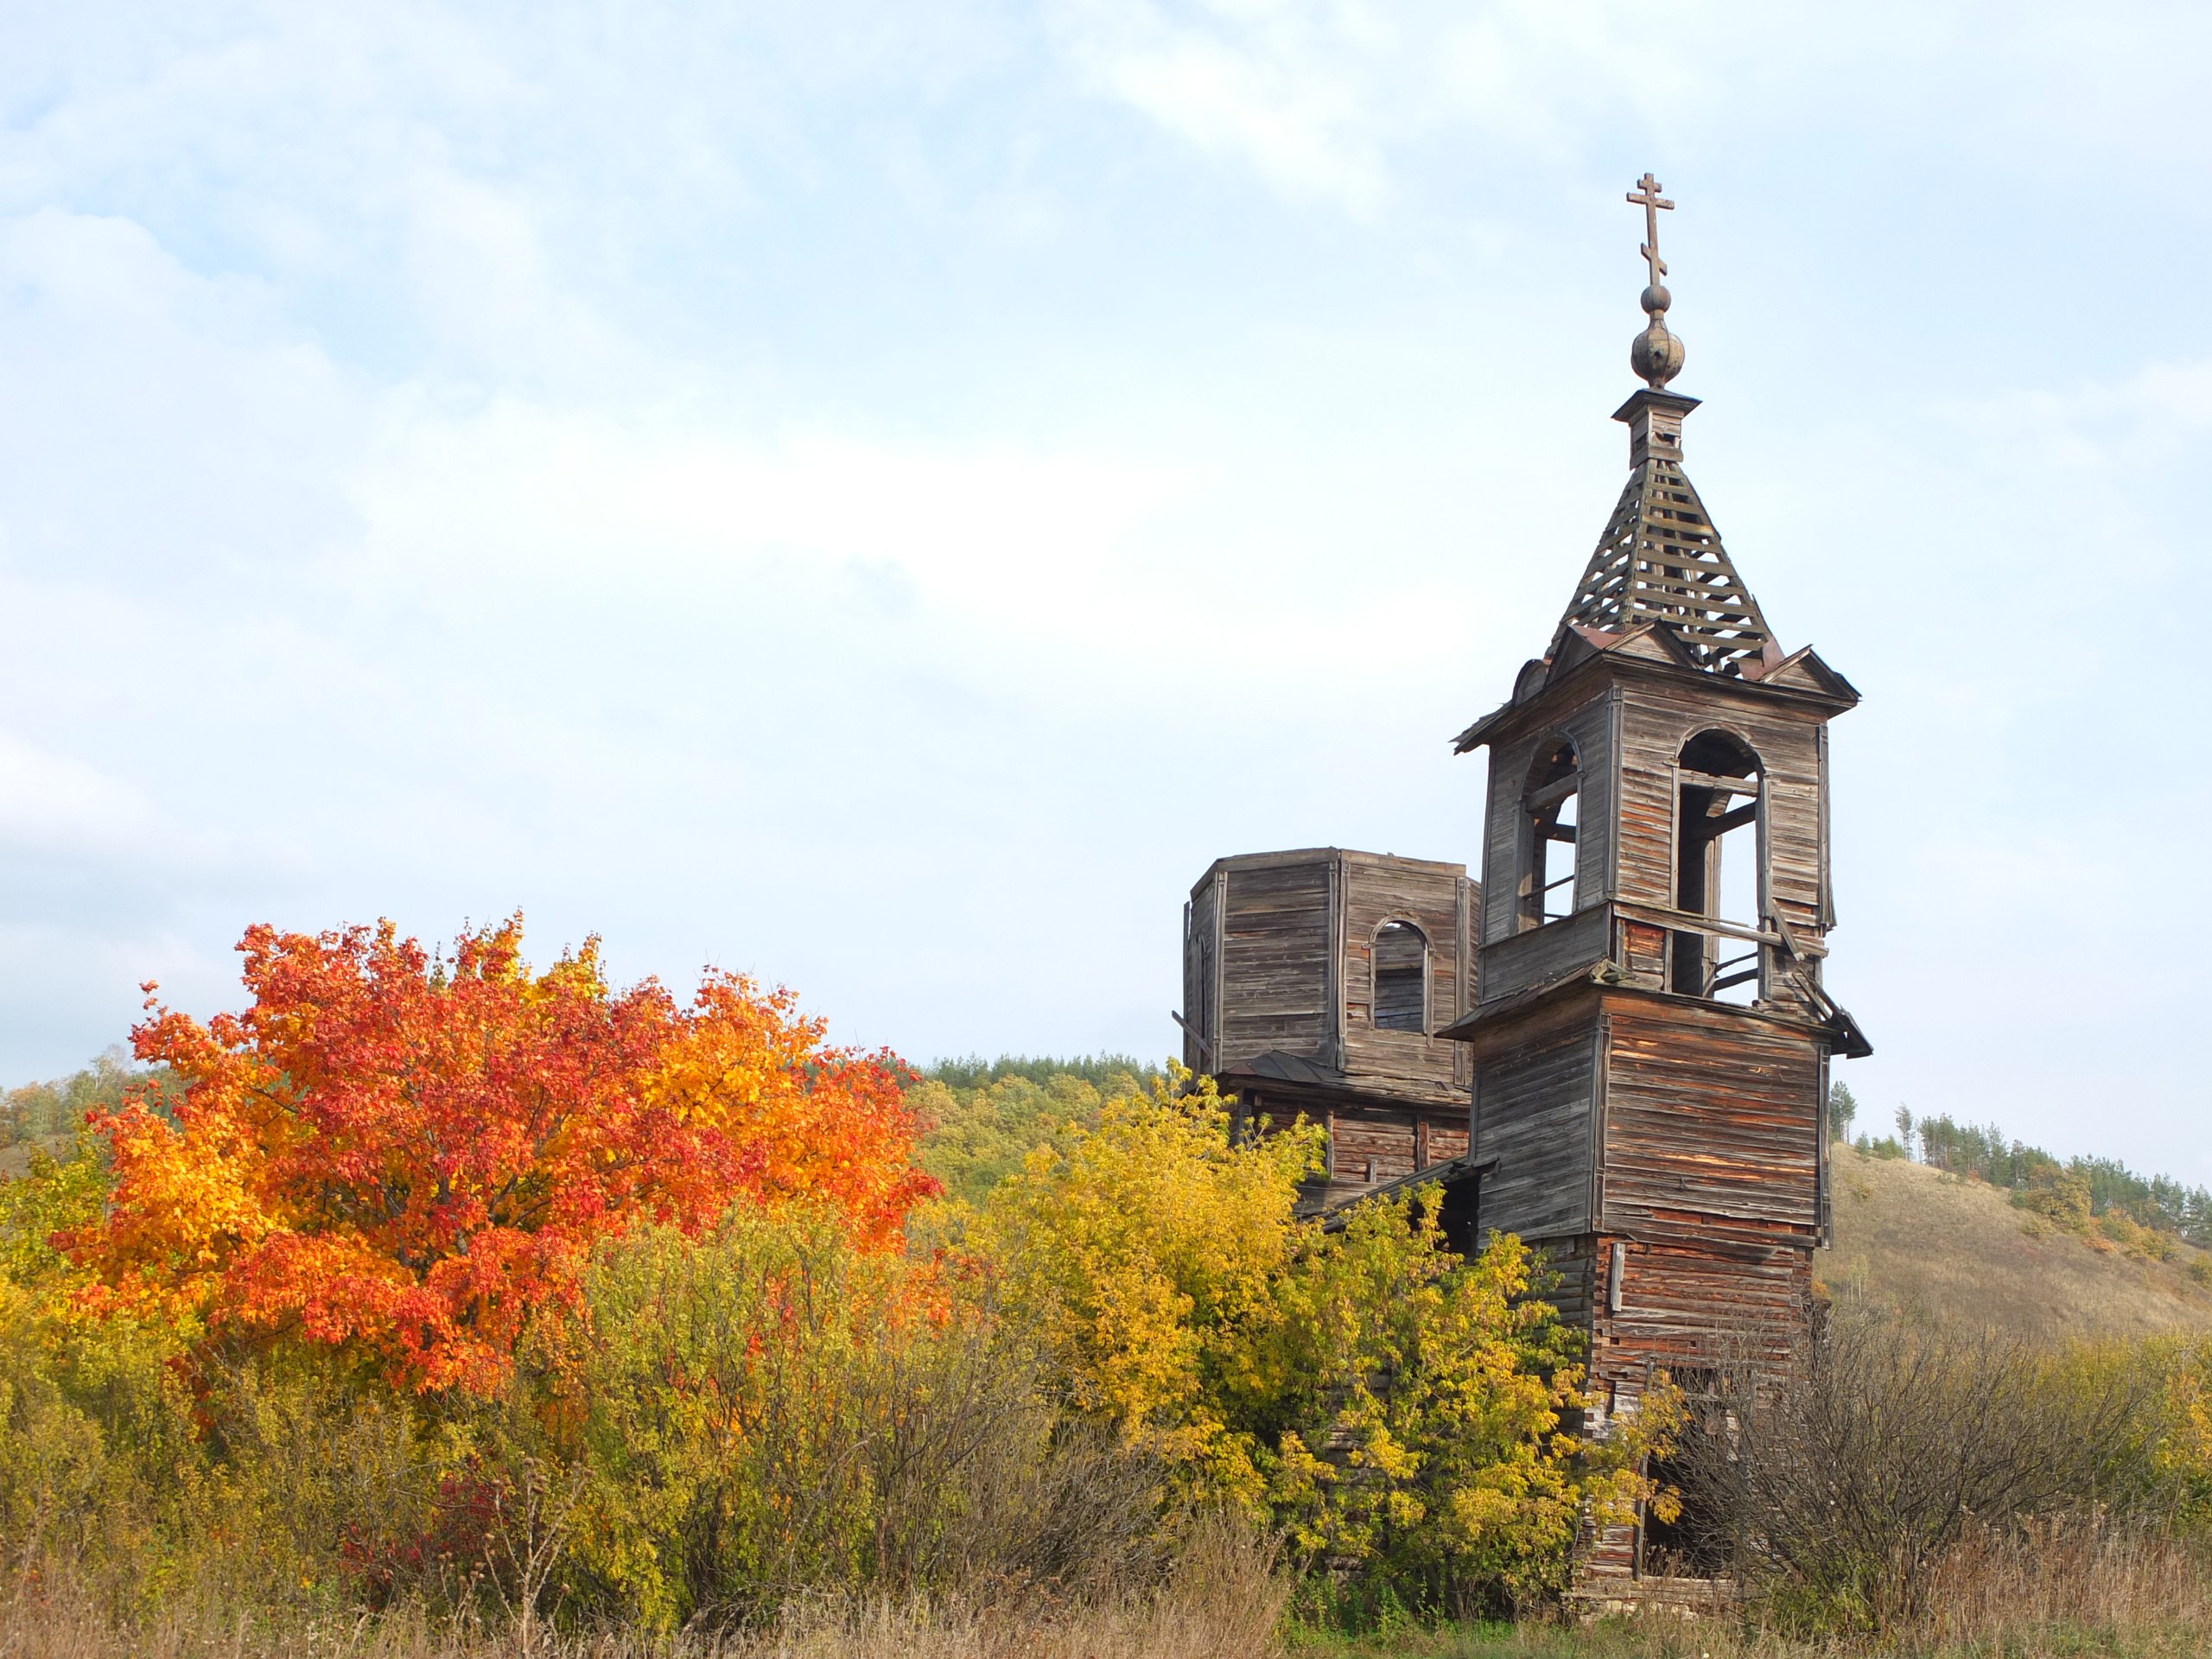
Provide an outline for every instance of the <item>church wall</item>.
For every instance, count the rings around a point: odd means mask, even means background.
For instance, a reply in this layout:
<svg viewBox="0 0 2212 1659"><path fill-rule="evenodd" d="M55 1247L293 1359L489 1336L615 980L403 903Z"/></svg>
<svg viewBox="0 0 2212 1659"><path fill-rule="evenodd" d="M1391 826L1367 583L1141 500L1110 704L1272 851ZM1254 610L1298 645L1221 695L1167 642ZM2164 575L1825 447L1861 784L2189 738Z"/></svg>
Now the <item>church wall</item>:
<svg viewBox="0 0 2212 1659"><path fill-rule="evenodd" d="M1770 1223L1802 1230L1808 1246L1819 1225L1821 1049L1811 1034L1780 1028L1725 1007L1686 1001L1609 997L1604 1038L1602 1227L1641 1235L1719 1220Z"/></svg>
<svg viewBox="0 0 2212 1659"><path fill-rule="evenodd" d="M1352 1192L1414 1173L1419 1166L1419 1116L1414 1109L1383 1111L1370 1108L1358 1113L1338 1112L1330 1114L1330 1173L1332 1182L1341 1182Z"/></svg>
<svg viewBox="0 0 2212 1659"><path fill-rule="evenodd" d="M1608 911L1599 905L1567 918L1509 938L1487 948L1483 954L1483 993L1485 999L1494 1001L1554 979L1576 967L1590 965L1605 958L1612 947Z"/></svg>
<svg viewBox="0 0 2212 1659"><path fill-rule="evenodd" d="M1212 1052L1218 1043L1219 985L1217 981L1221 888L1225 885L1225 874L1217 865L1193 889L1185 911L1183 1017L1183 1064L1196 1072L1210 1072L1217 1069Z"/></svg>
<svg viewBox="0 0 2212 1659"><path fill-rule="evenodd" d="M1622 843L1618 880L1621 898L1667 907L1674 905L1677 759L1684 744L1698 733L1714 728L1733 732L1760 756L1764 779L1770 893L1794 928L1813 933L1820 928L1823 857L1821 806L1821 783L1817 721L1787 711L1739 706L1736 698L1719 700L1708 686L1656 683L1639 678L1623 686Z"/></svg>
<svg viewBox="0 0 2212 1659"><path fill-rule="evenodd" d="M1376 933L1388 920L1408 921L1420 928L1428 944L1427 1030L1432 1033L1449 1024L1465 1008L1462 981L1472 979L1471 964L1460 940L1463 903L1471 903L1478 889L1459 865L1349 852L1340 854L1344 998L1342 1067L1364 1079L1400 1079L1408 1084L1446 1090L1464 1088L1469 1070L1461 1046L1426 1033L1376 1028L1372 1022L1373 944Z"/></svg>
<svg viewBox="0 0 2212 1659"><path fill-rule="evenodd" d="M1492 753L1489 777L1483 877L1483 943L1491 945L1522 931L1518 900L1526 858L1524 816L1520 808L1531 766L1541 748L1564 734L1575 744L1581 772L1576 862L1578 908L1593 905L1611 894L1612 861L1610 836L1615 771L1611 702L1602 679L1594 678L1586 698L1553 721L1497 746Z"/></svg>
<svg viewBox="0 0 2212 1659"><path fill-rule="evenodd" d="M1274 1048L1312 1058L1325 1058L1336 1036L1336 988L1334 984L1334 855L1328 849L1245 858L1224 858L1192 893L1192 931L1198 934L1201 920L1212 920L1212 948L1220 957L1213 983L1219 987L1219 1005L1201 1028L1212 1039L1213 1057L1195 1061L1199 1071L1220 1071ZM1195 949L1185 949L1185 1003L1205 1007L1208 988L1192 981L1207 955L1203 937Z"/></svg>
<svg viewBox="0 0 2212 1659"><path fill-rule="evenodd" d="M1183 1014L1198 1035L1185 1034L1185 1060L1196 1070L1221 1073L1274 1050L1345 1073L1350 1086L1431 1102L1463 1116L1471 1065L1460 1045L1432 1036L1461 1014L1476 975L1466 932L1480 893L1461 865L1325 848L1223 858L1194 886L1186 912ZM1374 941L1389 920L1411 924L1426 944L1427 1032L1380 1029L1372 1025Z"/></svg>
<svg viewBox="0 0 2212 1659"><path fill-rule="evenodd" d="M1541 1300L1555 1308L1566 1325L1588 1332L1596 1306L1598 1243L1592 1235L1579 1235L1567 1237L1523 1238L1535 1246L1541 1255L1541 1286L1535 1291ZM1478 1223L1485 1235L1495 1224L1488 1214L1487 1192Z"/></svg>
<svg viewBox="0 0 2212 1659"><path fill-rule="evenodd" d="M1496 1171L1485 1177L1481 1193L1481 1224L1538 1241L1589 1231L1592 1097L1596 1048L1587 1016L1570 1024L1534 1033L1516 1046L1482 1057L1476 1061L1475 1154L1477 1160L1497 1159Z"/></svg>
<svg viewBox="0 0 2212 1659"><path fill-rule="evenodd" d="M1465 1156L1468 1148L1467 1116L1464 1101L1401 1102L1351 1086L1287 1083L1262 1079L1239 1083L1233 1115L1239 1125L1249 1126L1260 1119L1278 1130L1300 1118L1322 1127L1327 1135L1325 1166L1305 1183L1300 1202L1310 1210L1355 1200L1376 1185Z"/></svg>
<svg viewBox="0 0 2212 1659"><path fill-rule="evenodd" d="M1715 1371L1749 1370L1770 1379L1783 1373L1799 1360L1811 1326L1812 1252L1767 1240L1626 1239L1618 1311L1611 1309L1610 1262L1613 1237L1601 1235L1595 1240L1597 1308L1592 1325L1591 1382L1600 1401L1641 1386L1654 1372L1667 1370L1679 1384L1695 1390Z"/></svg>

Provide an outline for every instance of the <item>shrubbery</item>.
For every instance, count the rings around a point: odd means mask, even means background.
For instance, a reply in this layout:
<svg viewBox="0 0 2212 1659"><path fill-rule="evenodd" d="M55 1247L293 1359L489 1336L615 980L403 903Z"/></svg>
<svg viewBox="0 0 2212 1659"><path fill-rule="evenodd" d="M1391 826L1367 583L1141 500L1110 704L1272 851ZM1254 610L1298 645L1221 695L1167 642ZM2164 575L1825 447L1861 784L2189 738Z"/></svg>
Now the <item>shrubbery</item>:
<svg viewBox="0 0 2212 1659"><path fill-rule="evenodd" d="M1317 1132L1301 1125L1239 1142L1209 1080L1178 1093L1163 1089L1107 1103L1096 1128L1034 1153L1021 1174L999 1187L973 1234L1003 1269L1008 1309L1042 1331L1056 1393L1078 1414L1113 1423L1123 1443L1159 1457L1187 1503L1222 1506L1284 1531L1296 1555L1340 1600L1464 1611L1530 1600L1561 1588L1567 1549L1586 1505L1605 1518L1627 1519L1648 1490L1640 1471L1649 1438L1669 1426L1662 1395L1639 1423L1597 1446L1560 1432L1583 1375L1575 1338L1537 1296L1537 1268L1518 1240L1497 1239L1472 1262L1443 1248L1432 1192L1355 1210L1338 1230L1293 1218L1299 1183L1318 1154Z"/></svg>
<svg viewBox="0 0 2212 1659"><path fill-rule="evenodd" d="M963 1105L1028 1115L996 1147L969 1135L964 1198L938 1198L915 1161L916 1108L931 1096L887 1058L832 1051L783 995L715 978L686 1006L652 986L610 988L589 950L531 970L512 923L433 958L386 929L304 938L257 930L245 942L251 1007L205 1026L157 1008L137 1033L139 1057L169 1073L91 1116L77 1152L0 1187L0 1538L19 1574L63 1563L119 1613L194 1594L232 1604L347 1607L415 1601L516 1618L662 1629L739 1624L825 1593L1096 1599L1156 1581L1209 1529L1278 1533L1338 1607L1503 1605L1554 1591L1585 1508L1622 1512L1644 1492L1636 1440L1586 1447L1564 1433L1581 1371L1573 1341L1540 1298L1537 1265L1510 1239L1465 1263L1443 1248L1424 1198L1369 1205L1335 1232L1294 1214L1315 1142L1303 1128L1238 1141L1210 1084L1187 1077L973 1078Z"/></svg>
<svg viewBox="0 0 2212 1659"><path fill-rule="evenodd" d="M1802 1622L1877 1630L1925 1618L1949 1560L1964 1544L2022 1540L2057 1520L2162 1531L2212 1520L2212 1346L2174 1340L2049 1347L1990 1334L1942 1332L1885 1316L1839 1312L1825 1321L1802 1370L1785 1382L1755 1381L1752 1366L1721 1367L1696 1401L1672 1465L1699 1533L1691 1545Z"/></svg>

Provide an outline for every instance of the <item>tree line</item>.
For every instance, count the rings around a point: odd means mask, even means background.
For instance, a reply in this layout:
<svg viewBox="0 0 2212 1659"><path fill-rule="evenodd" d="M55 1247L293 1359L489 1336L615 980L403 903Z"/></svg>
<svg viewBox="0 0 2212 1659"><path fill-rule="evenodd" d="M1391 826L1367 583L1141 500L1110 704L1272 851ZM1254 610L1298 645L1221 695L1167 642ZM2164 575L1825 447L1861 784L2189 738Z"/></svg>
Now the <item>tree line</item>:
<svg viewBox="0 0 2212 1659"><path fill-rule="evenodd" d="M1895 1134L1877 1138L1864 1131L1852 1137L1858 1105L1846 1084L1830 1085L1831 1133L1872 1157L1905 1158L2009 1192L2017 1205L2079 1230L2114 1219L2137 1230L2177 1237L2200 1249L2212 1249L2212 1190L2163 1175L2143 1175L2116 1159L2080 1155L2065 1159L2010 1135L1994 1122L1980 1125L1956 1121L1947 1114L1916 1116L1900 1105L1895 1117Z"/></svg>

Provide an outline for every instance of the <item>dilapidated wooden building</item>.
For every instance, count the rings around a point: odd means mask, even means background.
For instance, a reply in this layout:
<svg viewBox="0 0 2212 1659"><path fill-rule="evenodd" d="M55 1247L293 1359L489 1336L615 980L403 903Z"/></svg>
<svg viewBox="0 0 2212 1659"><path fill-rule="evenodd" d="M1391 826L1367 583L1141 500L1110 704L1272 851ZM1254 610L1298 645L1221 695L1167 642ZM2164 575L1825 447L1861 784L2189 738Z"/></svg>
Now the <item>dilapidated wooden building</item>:
<svg viewBox="0 0 2212 1659"><path fill-rule="evenodd" d="M1471 1052L1440 1033L1473 1010L1475 928L1482 896L1463 866L1330 848L1217 859L1191 891L1185 925L1185 1059L1195 1070L1211 1072L1237 1097L1239 1113L1287 1122L1300 1115L1327 1128L1327 1166L1308 1195L1314 1205L1343 1202L1467 1153Z"/></svg>
<svg viewBox="0 0 2212 1659"><path fill-rule="evenodd" d="M1186 1056L1256 1106L1325 1121L1332 1135L1325 1202L1342 1203L1419 1171L1445 1182L1457 1234L1509 1230L1544 1249L1560 1277L1550 1297L1587 1334L1596 1433L1663 1369L1693 1390L1723 1361L1789 1366L1810 1328L1813 1253L1828 1230L1827 1077L1832 1058L1868 1052L1864 1037L1823 985L1836 909L1829 853L1828 722L1858 702L1854 689L1808 647L1784 649L1737 569L1682 466L1682 427L1698 401L1665 390L1681 363L1656 251L1657 186L1642 183L1652 270L1631 361L1646 383L1613 416L1629 429L1629 480L1547 649L1516 676L1509 700L1459 734L1453 749L1490 757L1477 882L1458 865L1326 850L1219 859L1192 891L1185 927ZM1586 1538L1579 1572L1584 1594L1634 1599L1634 1580L1688 1539L1655 1522Z"/></svg>

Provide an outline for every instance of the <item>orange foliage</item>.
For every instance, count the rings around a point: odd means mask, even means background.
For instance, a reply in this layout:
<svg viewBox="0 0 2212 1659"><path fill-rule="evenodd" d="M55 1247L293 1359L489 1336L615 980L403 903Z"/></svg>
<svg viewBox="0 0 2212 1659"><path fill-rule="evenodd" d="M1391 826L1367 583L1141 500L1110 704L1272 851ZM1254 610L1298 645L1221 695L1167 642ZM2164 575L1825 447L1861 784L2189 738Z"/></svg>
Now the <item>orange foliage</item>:
<svg viewBox="0 0 2212 1659"><path fill-rule="evenodd" d="M772 1207L798 1196L830 1205L863 1249L891 1249L911 1205L936 1189L912 1165L914 1130L891 1058L823 1047L822 1021L800 1017L788 991L763 992L743 976L711 975L686 1008L654 981L617 993L601 976L595 942L537 974L520 959L520 919L458 938L451 963L435 963L389 923L311 937L257 925L241 941L251 1007L202 1023L153 1002L133 1039L140 1059L168 1065L187 1087L171 1108L143 1094L94 1122L113 1147L114 1187L108 1216L60 1241L95 1278L92 1301L197 1322L213 1337L251 1340L289 1335L372 1357L397 1382L418 1389L497 1388L524 1320L537 1306L573 1300L575 1270L594 1241L650 1220L696 1233L741 1198Z"/></svg>

